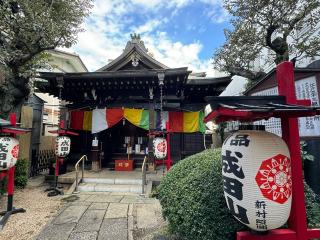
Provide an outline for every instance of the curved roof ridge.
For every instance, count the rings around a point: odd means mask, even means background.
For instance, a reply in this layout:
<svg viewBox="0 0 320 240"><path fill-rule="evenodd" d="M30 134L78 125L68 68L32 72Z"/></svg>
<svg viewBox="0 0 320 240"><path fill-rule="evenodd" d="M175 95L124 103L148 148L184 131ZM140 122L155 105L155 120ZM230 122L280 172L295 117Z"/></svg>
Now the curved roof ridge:
<svg viewBox="0 0 320 240"><path fill-rule="evenodd" d="M145 46L143 41L141 39L139 34L131 34L131 40L128 41L124 50L117 58L113 60L109 63L96 71L98 72L101 71L108 71L114 69L116 69L117 66L121 65L122 62L127 61L128 61L128 57L136 52L139 56L140 55L145 58L149 61L159 69L168 69L170 68L158 61L148 54L148 50ZM141 58L140 61L142 61Z"/></svg>

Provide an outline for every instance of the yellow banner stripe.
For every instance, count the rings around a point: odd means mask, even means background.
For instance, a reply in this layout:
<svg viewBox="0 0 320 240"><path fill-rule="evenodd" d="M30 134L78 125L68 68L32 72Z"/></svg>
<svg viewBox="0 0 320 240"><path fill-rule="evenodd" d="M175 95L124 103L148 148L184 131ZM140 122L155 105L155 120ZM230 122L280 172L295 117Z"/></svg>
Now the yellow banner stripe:
<svg viewBox="0 0 320 240"><path fill-rule="evenodd" d="M134 125L139 127L140 125L140 123L142 115L143 109L129 109L125 108L124 111L124 115L125 119L129 120L128 121Z"/></svg>
<svg viewBox="0 0 320 240"><path fill-rule="evenodd" d="M199 112L184 112L183 115L183 132L188 133L196 132L199 131Z"/></svg>
<svg viewBox="0 0 320 240"><path fill-rule="evenodd" d="M91 131L92 127L92 111L84 111L83 127L83 130L90 131Z"/></svg>

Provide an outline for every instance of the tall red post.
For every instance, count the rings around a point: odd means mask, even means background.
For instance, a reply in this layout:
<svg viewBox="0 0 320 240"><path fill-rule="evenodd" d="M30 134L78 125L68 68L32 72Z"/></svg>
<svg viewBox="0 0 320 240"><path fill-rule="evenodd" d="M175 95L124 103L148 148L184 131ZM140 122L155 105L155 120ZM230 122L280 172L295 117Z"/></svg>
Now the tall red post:
<svg viewBox="0 0 320 240"><path fill-rule="evenodd" d="M15 167L11 167L7 172L8 176L7 191L8 196L7 199L8 199L7 206L7 210L8 212L13 210L13 204L14 186L14 177ZM16 126L16 114L14 113L10 113L9 116L10 123L12 126ZM16 134L11 134L12 137L16 137Z"/></svg>
<svg viewBox="0 0 320 240"><path fill-rule="evenodd" d="M301 154L300 153L300 143L298 123L298 118L292 118L282 117L281 120L282 132L282 136L289 148L291 157L292 175L292 183L293 189L291 215L290 213L289 224L290 228L295 230L297 239L306 240L307 238L307 229L306 214L304 194L303 174ZM294 70L292 62L284 62L279 64L277 68L276 74L278 85L279 95L286 96L286 104L297 104L297 101L295 91Z"/></svg>

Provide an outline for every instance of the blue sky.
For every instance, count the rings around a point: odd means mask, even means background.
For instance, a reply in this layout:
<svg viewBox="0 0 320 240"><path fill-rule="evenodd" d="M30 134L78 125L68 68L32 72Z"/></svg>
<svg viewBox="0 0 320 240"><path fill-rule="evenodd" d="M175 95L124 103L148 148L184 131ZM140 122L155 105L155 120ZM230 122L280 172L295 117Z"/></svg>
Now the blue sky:
<svg viewBox="0 0 320 240"><path fill-rule="evenodd" d="M222 0L95 0L91 15L86 21L83 26L85 31L79 34L78 43L70 50L79 54L91 72L96 70L115 58L120 55L130 37L130 33L139 33L150 53L159 61L170 67L184 67L186 66L195 71L205 71L210 75L219 75L219 73L213 70L211 58L216 48L223 44L224 40L223 29L229 27L229 17L222 5Z"/></svg>

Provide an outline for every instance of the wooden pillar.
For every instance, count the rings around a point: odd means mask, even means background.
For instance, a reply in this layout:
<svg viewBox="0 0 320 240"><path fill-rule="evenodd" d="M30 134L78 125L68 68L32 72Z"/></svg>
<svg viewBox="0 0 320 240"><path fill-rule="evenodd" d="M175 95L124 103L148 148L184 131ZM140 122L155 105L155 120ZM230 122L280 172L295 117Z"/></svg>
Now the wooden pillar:
<svg viewBox="0 0 320 240"><path fill-rule="evenodd" d="M97 171L101 170L101 168L99 154L98 134L94 134L94 135L91 146L91 151L92 169L93 171Z"/></svg>

